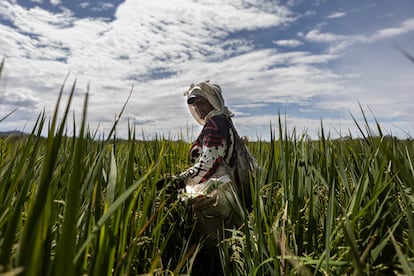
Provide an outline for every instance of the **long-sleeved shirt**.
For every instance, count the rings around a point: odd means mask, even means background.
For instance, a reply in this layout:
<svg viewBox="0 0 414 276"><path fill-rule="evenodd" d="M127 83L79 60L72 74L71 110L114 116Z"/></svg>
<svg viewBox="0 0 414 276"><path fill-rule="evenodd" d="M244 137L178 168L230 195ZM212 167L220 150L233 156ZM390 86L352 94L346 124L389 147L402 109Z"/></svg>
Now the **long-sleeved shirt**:
<svg viewBox="0 0 414 276"><path fill-rule="evenodd" d="M184 177L186 185L194 185L202 183L213 177L219 177L225 175L227 172L224 166L232 167L235 149L235 135L232 128L230 119L223 115L217 115L210 118L206 121L202 130L198 137L194 142L189 153L189 160L192 166L180 175Z"/></svg>

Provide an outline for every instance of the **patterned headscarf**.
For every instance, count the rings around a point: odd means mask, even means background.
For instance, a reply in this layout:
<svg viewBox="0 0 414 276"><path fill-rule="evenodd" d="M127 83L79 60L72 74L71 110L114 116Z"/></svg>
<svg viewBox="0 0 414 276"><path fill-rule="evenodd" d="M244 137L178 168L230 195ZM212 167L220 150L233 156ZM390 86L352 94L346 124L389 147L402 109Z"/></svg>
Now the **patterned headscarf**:
<svg viewBox="0 0 414 276"><path fill-rule="evenodd" d="M225 104L224 99L222 95L222 91L219 85L215 84L211 84L208 80L197 84L191 84L189 89L183 94L187 97L187 101L192 98L199 96L203 97L208 100L214 109L203 119L199 118L198 114L195 111L194 107L190 104L189 107L190 111L195 119L199 124L204 125L205 121L209 118L214 116L223 114L230 118L235 115L230 111Z"/></svg>

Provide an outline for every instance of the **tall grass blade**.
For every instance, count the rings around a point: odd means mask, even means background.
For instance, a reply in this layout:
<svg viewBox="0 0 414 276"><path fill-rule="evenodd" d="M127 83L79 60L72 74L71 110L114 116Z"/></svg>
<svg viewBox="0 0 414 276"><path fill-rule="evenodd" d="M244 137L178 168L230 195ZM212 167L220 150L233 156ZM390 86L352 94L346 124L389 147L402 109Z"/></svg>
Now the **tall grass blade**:
<svg viewBox="0 0 414 276"><path fill-rule="evenodd" d="M404 255L394 236L390 230L388 228L388 232L392 242L397 254L398 258L400 262L405 275L409 276L413 276L414 274L414 268L409 265L408 261Z"/></svg>
<svg viewBox="0 0 414 276"><path fill-rule="evenodd" d="M63 131L67 115L75 87L74 83L68 101L66 111L62 120L59 130L55 137L54 130L57 123L59 106L64 86L62 85L57 102L47 140L46 152L44 157L44 161L41 172L40 179L33 205L29 213L27 224L25 228L20 242L19 259L19 266L25 266L25 275L37 275L42 272L43 261L48 262L43 254L50 243L47 227L51 227L50 222L50 218L52 207L51 189L49 185L52 181L52 176L54 172Z"/></svg>
<svg viewBox="0 0 414 276"><path fill-rule="evenodd" d="M17 110L17 108L13 109L12 111L5 115L1 118L0 119L0 123L5 120Z"/></svg>
<svg viewBox="0 0 414 276"><path fill-rule="evenodd" d="M72 169L66 200L61 239L59 241L56 253L55 275L75 275L75 267L73 261L77 240L77 221L79 210L81 185L82 183L81 176L81 172L83 168L82 155L84 144L84 140L88 99L89 92L87 92L84 103L82 120L78 138L75 139L74 156L72 162Z"/></svg>
<svg viewBox="0 0 414 276"><path fill-rule="evenodd" d="M122 205L135 190L140 187L141 184L148 178L158 164L154 164L149 167L147 171L143 176L127 189L110 205L108 209L97 222L95 226L93 227L92 232L87 239L80 248L77 253L75 257L75 263L78 261L82 253L91 241L95 238L98 233L100 228L104 225L114 212L116 212L118 208ZM160 152L160 157L166 152L164 147Z"/></svg>
<svg viewBox="0 0 414 276"><path fill-rule="evenodd" d="M20 191L17 195L16 202L13 207L13 211L8 218L7 227L4 236L4 240L2 245L0 248L0 264L6 266L9 262L12 255L12 247L15 240L14 236L18 232L19 224L19 220L23 211L24 205L27 198L27 194L30 187L30 181L36 173L35 170L37 158L36 157L40 147L40 136L44 122L44 112L38 118L32 132L28 138L27 142L21 152L21 156L17 155L19 158L12 159L14 163L10 165L10 171L14 168L15 178L11 180L11 171L9 176L6 178L2 178L6 175L2 175L1 181L4 185L8 179L14 182L14 188L9 188L12 192L16 186L20 184ZM1 201L4 202L5 198Z"/></svg>

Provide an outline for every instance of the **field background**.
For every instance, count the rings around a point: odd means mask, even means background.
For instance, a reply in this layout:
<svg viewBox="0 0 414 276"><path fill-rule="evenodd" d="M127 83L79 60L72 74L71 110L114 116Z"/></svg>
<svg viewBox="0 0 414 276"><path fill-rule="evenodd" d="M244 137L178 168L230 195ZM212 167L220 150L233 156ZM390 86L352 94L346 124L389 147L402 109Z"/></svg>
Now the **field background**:
<svg viewBox="0 0 414 276"><path fill-rule="evenodd" d="M186 213L186 207L168 194L165 189L157 191L155 183L162 177L178 174L187 167L187 152L190 145L183 139L173 141L167 137L160 137L146 141L136 141L133 127L127 140L116 139L116 121L111 132L103 138L87 128L86 120L88 95L86 95L82 122L76 122L76 132L68 136L67 123L75 85L63 108L60 96L53 117L49 119L41 113L30 135L4 137L0 139L0 270L2 275L134 275L143 274L174 275L190 273L195 256L202 245L190 243L192 218ZM321 125L321 134L318 140L287 132L279 118L279 126L270 127L271 141L250 142L248 146L261 166L252 179L253 211L245 214L243 227L229 230L229 236L218 245L223 261L223 269L230 275L387 275L399 274L414 275L414 167L414 145L412 139L402 140L383 135L380 125L370 126L367 121L356 125L361 131L360 138L346 137L334 140L326 136ZM48 132L47 138L40 135L45 128ZM58 117L60 107L64 114Z"/></svg>

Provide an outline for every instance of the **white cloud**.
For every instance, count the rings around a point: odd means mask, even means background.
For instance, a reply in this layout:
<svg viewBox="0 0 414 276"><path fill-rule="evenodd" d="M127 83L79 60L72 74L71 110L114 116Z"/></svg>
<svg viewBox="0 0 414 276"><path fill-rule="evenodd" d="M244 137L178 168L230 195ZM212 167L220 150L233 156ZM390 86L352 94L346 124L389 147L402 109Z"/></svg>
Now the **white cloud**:
<svg viewBox="0 0 414 276"><path fill-rule="evenodd" d="M327 18L330 19L345 17L348 14L345 12L339 11L335 11L337 12L334 12L328 15Z"/></svg>
<svg viewBox="0 0 414 276"><path fill-rule="evenodd" d="M306 39L313 42L320 42L327 43L341 41L342 41L348 38L347 37L343 35L339 35L327 32L328 33L324 33L322 32L318 29L314 29L314 30L309 31L305 36Z"/></svg>
<svg viewBox="0 0 414 276"><path fill-rule="evenodd" d="M90 2L83 2L78 5L78 6L82 8L88 8L90 6Z"/></svg>
<svg viewBox="0 0 414 276"><path fill-rule="evenodd" d="M306 34L301 36L308 41L319 43L324 43L328 44L328 53L339 53L344 51L351 46L358 44L376 43L375 42L387 39L391 39L414 31L414 19L410 19L403 21L400 25L396 27L379 29L372 34L365 35L357 34L345 35L337 34L330 32L321 32L320 28L313 29Z"/></svg>
<svg viewBox="0 0 414 276"><path fill-rule="evenodd" d="M375 41L380 39L384 39L391 38L414 31L414 19L408 19L403 22L397 27L380 29L371 36L370 36L368 40L371 41Z"/></svg>
<svg viewBox="0 0 414 276"><path fill-rule="evenodd" d="M110 2L99 2L97 6L92 8L91 10L96 11L103 11L114 7L114 4Z"/></svg>
<svg viewBox="0 0 414 276"><path fill-rule="evenodd" d="M61 0L50 0L50 3L55 6L61 4Z"/></svg>
<svg viewBox="0 0 414 276"><path fill-rule="evenodd" d="M39 8L27 9L6 2L0 5L0 14L7 14L18 30L7 27L1 39L5 41L2 51L7 52L8 49L19 49L14 53L9 52L6 68L13 65L14 71L8 71L9 79L17 79L19 74L27 76L23 83L10 85L7 90L12 93L22 85L34 88L33 96L46 106L53 106L55 98L50 96L44 97L44 93L56 93L67 72L71 72L69 85L74 78L78 78L78 89L84 90L88 81L92 90L90 119L109 121L122 105L133 81L140 83L135 89L139 94L159 90L159 95L170 95L176 91L183 91L182 84L188 84L206 74L203 68L207 68L209 60L217 60L230 55L236 55L253 49L248 41L238 39L222 41L221 38L234 31L253 29L279 25L290 20L288 10L281 8L265 11L263 6L253 6L245 10L242 2L221 3L213 1L209 3L197 4L190 1L173 2L153 1L145 4L134 1L127 1L118 7L115 21L111 23L101 21L97 19L77 19L68 11L55 14ZM134 108L147 115L144 119L134 120L143 123L164 121L165 114L154 113L154 94L150 93L130 102ZM158 73L180 73L181 77L174 80L150 80L155 67ZM186 110L177 113L177 107L182 100L182 96L178 94L172 101L171 114L181 114L181 119L188 117ZM103 110L110 115L105 120L100 114ZM171 127L172 123L168 122L166 126L156 125L161 129ZM22 66L14 65L19 59ZM168 104L164 99L160 99L160 103ZM81 105L80 99L75 105ZM194 69L200 72L196 75ZM139 82L146 80L145 84Z"/></svg>
<svg viewBox="0 0 414 276"><path fill-rule="evenodd" d="M352 74L348 72L343 73L329 67L330 63L337 63L346 50L353 46L375 41L410 32L413 22L407 19L399 27L379 30L369 37L362 34L345 35L322 31L322 24L310 31L306 28L302 29L306 34L297 39L283 40L270 38L276 46L283 46L286 51L299 46L305 50L309 42L325 44L328 50L324 53L304 51L279 52L273 49L256 49L255 41L243 33L251 34L262 29L280 30L301 19L286 7L269 2L250 1L248 6L245 1L207 1L199 2L187 0L167 1L147 1L127 0L117 7L114 21L110 22L95 18L78 19L67 9L55 14L39 8L26 9L10 1L0 2L0 15L14 24L15 28L0 24L0 54L6 55L6 65L1 83L6 82L4 86L8 101L0 102L0 106L11 109L17 106L23 106L13 115L23 125L28 122L28 110L34 114L43 108L50 109L54 106L58 92L65 76L70 71L65 94L77 78L77 93L72 107L80 112L82 105L82 96L89 83L91 93L88 117L92 126L99 126L102 131L109 128L127 97L133 83L134 91L119 129L119 133L126 133L127 119L149 133L178 131L188 126L196 130L200 128L193 121L186 108L182 94L190 83L209 79L222 85L225 99L238 116L234 119L249 134L256 129L267 132L271 115L255 113L263 110L263 103L274 105L300 105L306 113L330 111L342 114L347 108L354 107L363 88L353 85L354 80L360 81L365 71ZM290 122L300 128L306 126L317 129L321 120L305 119L289 114ZM405 118L408 108L404 107L398 112L388 113L389 118ZM383 112L382 106L386 105L386 96L380 95L375 108ZM3 126L17 126L16 121L3 122ZM372 94L362 99L368 101ZM396 99L392 106L400 104Z"/></svg>
<svg viewBox="0 0 414 276"><path fill-rule="evenodd" d="M297 47L303 44L302 42L296 39L291 39L289 40L278 40L273 42L275 45L285 47Z"/></svg>

